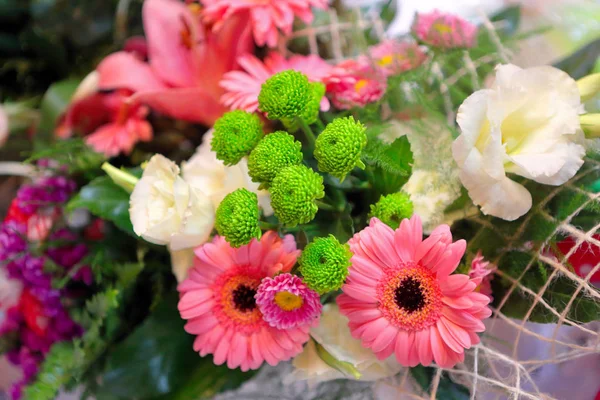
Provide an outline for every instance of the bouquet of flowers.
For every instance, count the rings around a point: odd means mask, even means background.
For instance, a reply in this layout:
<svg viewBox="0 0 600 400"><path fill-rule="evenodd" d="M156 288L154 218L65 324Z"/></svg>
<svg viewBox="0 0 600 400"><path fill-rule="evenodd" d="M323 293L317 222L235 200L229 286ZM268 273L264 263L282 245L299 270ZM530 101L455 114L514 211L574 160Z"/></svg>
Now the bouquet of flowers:
<svg viewBox="0 0 600 400"><path fill-rule="evenodd" d="M489 391L535 399L542 394L514 353L494 332L494 324L509 322L525 335L532 332L525 323L558 324L547 340L568 349L575 348L557 334L565 324L586 334L579 355L592 353L599 333L591 324L600 319L600 224L600 155L600 114L595 114L600 77L586 55L592 47L554 66L522 68L510 63L511 50L524 36L517 33L519 8L513 7L477 24L440 11L416 14L409 36L393 39L382 36L388 7L375 14L330 7L326 0L215 0L211 1L145 0L141 9L145 36L126 40L122 50L106 56L78 85L52 127L56 139L34 151L22 171L30 180L20 187L0 228L0 308L6 314L0 325L0 348L24 373L11 392L12 399L52 400L60 390L77 390L84 399L201 399L261 380L301 390L284 398L396 398L401 392L416 398L467 399ZM247 398L267 398L261 384ZM395 391L383 395L381 381ZM356 381L336 386L335 379Z"/></svg>

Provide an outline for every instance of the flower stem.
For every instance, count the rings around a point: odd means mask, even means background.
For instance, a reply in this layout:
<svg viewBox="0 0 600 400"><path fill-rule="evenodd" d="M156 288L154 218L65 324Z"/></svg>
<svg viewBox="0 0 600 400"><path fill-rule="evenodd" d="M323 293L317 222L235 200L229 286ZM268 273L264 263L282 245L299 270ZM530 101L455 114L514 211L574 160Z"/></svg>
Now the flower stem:
<svg viewBox="0 0 600 400"><path fill-rule="evenodd" d="M319 208L320 209L328 211L339 211L337 207L334 206L318 200L315 201L316 204Z"/></svg>
<svg viewBox="0 0 600 400"><path fill-rule="evenodd" d="M265 230L276 230L280 227L278 226L280 225L276 224L263 221L259 221L259 225L260 229Z"/></svg>
<svg viewBox="0 0 600 400"><path fill-rule="evenodd" d="M312 152L315 146L316 138L310 127L303 118L299 117L297 117L301 128L304 133L306 137L308 142L309 148Z"/></svg>

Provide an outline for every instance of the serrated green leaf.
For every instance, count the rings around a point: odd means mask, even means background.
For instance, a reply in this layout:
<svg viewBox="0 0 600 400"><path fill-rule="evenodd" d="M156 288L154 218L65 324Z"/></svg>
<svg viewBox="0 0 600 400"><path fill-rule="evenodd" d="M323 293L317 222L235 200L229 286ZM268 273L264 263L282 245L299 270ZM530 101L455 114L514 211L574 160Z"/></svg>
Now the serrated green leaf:
<svg viewBox="0 0 600 400"><path fill-rule="evenodd" d="M134 236L135 236L129 214L129 194L117 185L107 176L103 176L95 179L81 189L79 193L68 203L67 210L71 211L79 208L83 208L89 210L94 215L114 223L120 229Z"/></svg>

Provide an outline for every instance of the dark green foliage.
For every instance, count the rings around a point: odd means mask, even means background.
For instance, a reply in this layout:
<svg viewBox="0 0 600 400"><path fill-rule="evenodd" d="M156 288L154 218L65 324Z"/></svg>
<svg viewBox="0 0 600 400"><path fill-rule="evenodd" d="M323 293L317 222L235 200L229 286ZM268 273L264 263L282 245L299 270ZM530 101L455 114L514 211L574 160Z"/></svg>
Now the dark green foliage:
<svg viewBox="0 0 600 400"><path fill-rule="evenodd" d="M80 139L72 139L53 142L53 143L37 150L28 158L27 162L33 162L42 159L51 159L57 161L59 164L67 167L69 174L77 176L80 175L87 179L92 179L101 174L100 166L105 160L104 155L95 152Z"/></svg>
<svg viewBox="0 0 600 400"><path fill-rule="evenodd" d="M446 373L442 373L436 393L436 399L443 400L465 400L469 399L469 392L467 388L451 380ZM411 375L419 384L424 391L429 392L431 390L432 384L436 374L437 369L432 367L426 367L419 365L420 366L410 368Z"/></svg>
<svg viewBox="0 0 600 400"><path fill-rule="evenodd" d="M73 210L79 208L84 208L90 211L94 215L114 223L118 228L131 235L134 235L129 213L129 194L113 182L109 176L102 176L93 180L81 189L79 193L71 199L67 206L67 210Z"/></svg>

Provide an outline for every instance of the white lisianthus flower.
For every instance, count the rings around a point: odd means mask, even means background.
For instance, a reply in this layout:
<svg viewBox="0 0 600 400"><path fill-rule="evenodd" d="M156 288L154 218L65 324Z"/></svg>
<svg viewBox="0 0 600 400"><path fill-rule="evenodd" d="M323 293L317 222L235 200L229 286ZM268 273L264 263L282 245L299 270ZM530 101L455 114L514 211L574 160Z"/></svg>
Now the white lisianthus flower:
<svg viewBox="0 0 600 400"><path fill-rule="evenodd" d="M525 214L532 206L532 197L525 187L506 176L508 172L548 185L561 185L574 176L582 165L585 152L583 145L583 134L580 128L579 115L583 110L577 84L568 74L550 66L544 66L525 69L510 64L497 66L496 79L490 89L479 90L467 98L458 110L457 122L462 132L452 145L453 155L460 169L459 176L474 203L479 206L484 213L508 220L514 220Z"/></svg>
<svg viewBox="0 0 600 400"><path fill-rule="evenodd" d="M191 184L202 189L211 199L215 208L215 210L226 195L240 188L245 188L257 194L259 207L262 209L265 216L269 216L274 213L270 205L270 198L267 190L258 190L259 184L252 182L248 172L247 160L244 157L238 164L231 166L227 166L221 161L216 158L216 153L212 151L210 143L214 132L211 130L204 135L203 142L198 148L195 154L186 162L182 163L182 174L185 180Z"/></svg>
<svg viewBox="0 0 600 400"><path fill-rule="evenodd" d="M396 375L402 368L393 355L385 360L379 360L372 351L362 346L361 341L353 338L348 327L348 319L340 313L337 305L333 303L325 304L318 326L311 328L311 335L314 340L309 341L301 354L294 358L293 363L295 369L288 378L289 381L306 380L313 383L337 379L357 379L367 381L374 381ZM335 368L324 360L317 350L317 346L320 346L335 359L339 366Z"/></svg>
<svg viewBox="0 0 600 400"><path fill-rule="evenodd" d="M173 162L161 155L157 154L152 157L144 170L142 177L135 186L130 198L130 215L135 233L149 242L162 245L168 245L171 250L179 250L197 246L207 241L213 228L215 217L215 211L211 199L199 188L185 181L179 174L179 167Z"/></svg>

